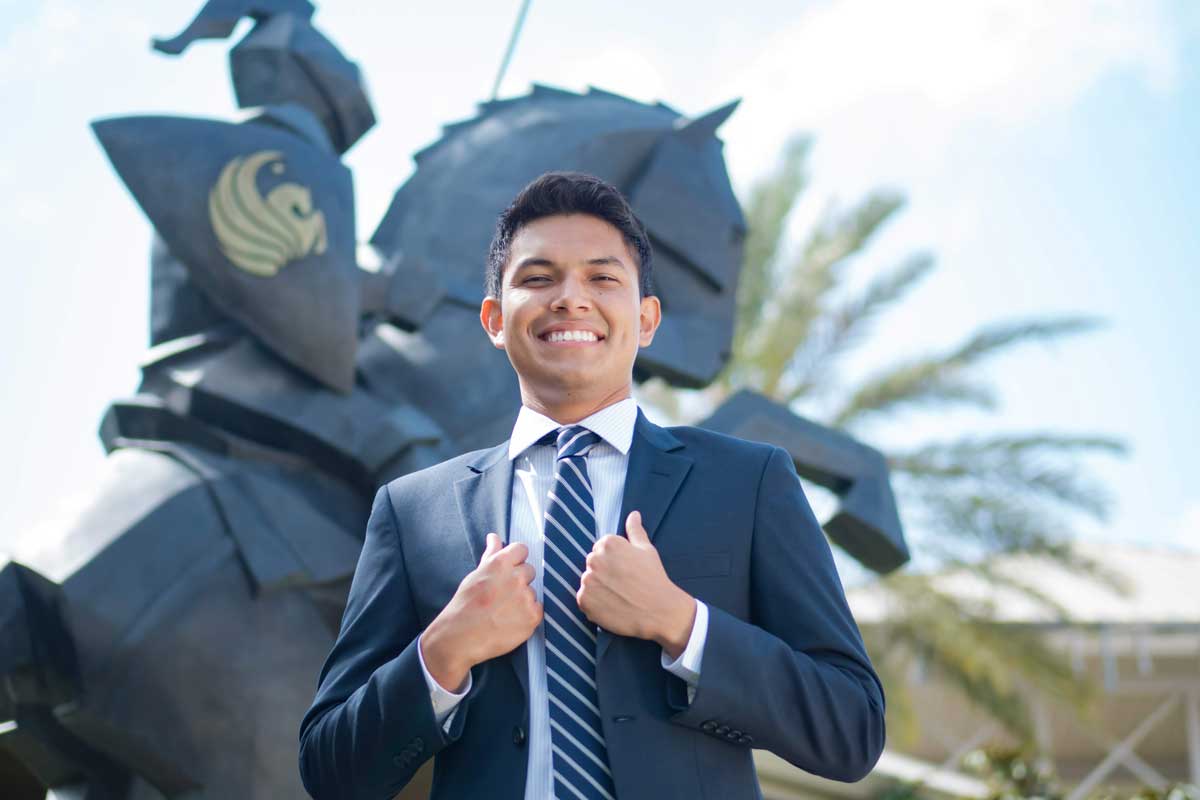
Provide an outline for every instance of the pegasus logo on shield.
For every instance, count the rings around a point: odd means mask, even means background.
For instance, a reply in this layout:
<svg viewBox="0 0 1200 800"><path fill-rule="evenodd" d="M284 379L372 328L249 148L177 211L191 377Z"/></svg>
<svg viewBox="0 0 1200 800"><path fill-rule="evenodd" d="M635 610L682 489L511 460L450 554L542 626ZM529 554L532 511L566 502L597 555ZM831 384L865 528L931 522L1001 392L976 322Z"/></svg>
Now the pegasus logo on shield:
<svg viewBox="0 0 1200 800"><path fill-rule="evenodd" d="M263 150L244 157L235 158L224 167L208 198L210 223L224 255L238 268L259 277L272 277L288 264L311 253L323 254L327 246L326 222L323 212L314 209L311 190L296 183L281 183L264 196L258 191L257 176L260 169L268 164L274 174L281 175L285 170L281 152L272 150Z"/></svg>

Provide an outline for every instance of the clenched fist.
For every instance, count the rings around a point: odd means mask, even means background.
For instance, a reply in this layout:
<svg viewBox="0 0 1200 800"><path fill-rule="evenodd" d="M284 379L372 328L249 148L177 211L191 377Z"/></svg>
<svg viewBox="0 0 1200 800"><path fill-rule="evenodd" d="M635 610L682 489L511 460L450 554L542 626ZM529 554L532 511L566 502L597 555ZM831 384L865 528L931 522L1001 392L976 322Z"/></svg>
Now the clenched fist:
<svg viewBox="0 0 1200 800"><path fill-rule="evenodd" d="M460 690L473 666L511 651L527 640L541 622L543 611L530 584L535 576L534 567L526 562L529 550L523 543L513 543L503 547L497 534L489 532L480 564L463 579L450 602L420 636L421 652L431 676L443 687L453 691Z"/></svg>
<svg viewBox="0 0 1200 800"><path fill-rule="evenodd" d="M696 600L671 582L641 521L640 512L634 511L626 519L626 539L612 534L598 538L586 560L587 564L576 599L579 607L591 621L616 634L655 641L674 659L685 650L694 623L696 608Z"/></svg>

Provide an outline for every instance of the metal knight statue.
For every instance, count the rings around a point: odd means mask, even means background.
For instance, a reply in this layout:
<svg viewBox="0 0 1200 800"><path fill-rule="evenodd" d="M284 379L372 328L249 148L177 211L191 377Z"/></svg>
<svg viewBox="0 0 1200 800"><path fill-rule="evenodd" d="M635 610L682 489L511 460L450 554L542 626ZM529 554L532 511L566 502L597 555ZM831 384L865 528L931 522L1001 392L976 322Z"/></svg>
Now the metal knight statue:
<svg viewBox="0 0 1200 800"><path fill-rule="evenodd" d="M376 121L358 68L312 25L313 6L305 0L210 0L183 33L154 47L178 56L196 39L226 39L244 16L255 24L229 54L238 105L253 111L242 123L169 116L118 117L93 123L100 144L152 225L150 342L136 395L113 402L99 426L108 461L85 509L54 533L22 538L0 565L0 783L5 798L222 798L303 796L296 767L296 732L337 629L375 487L399 475L506 438L520 403L516 379L506 360L477 329L484 257L496 215L528 180L552 168L591 172L628 195L656 245L657 289L669 311L654 343L639 356L635 375L698 388L713 380L728 358L744 222L727 175L717 131L735 104L695 117L597 90L579 94L539 86L524 97L483 103L477 117L447 127L441 140L416 155L417 170L401 188L368 245L357 247L351 172L338 160ZM779 444L792 453L801 474L836 491L843 502L824 528L844 549L875 570L893 569L908 557L882 459L875 450L802 419L758 396L744 392L702 424ZM370 270L358 265L364 251L373 251Z"/></svg>

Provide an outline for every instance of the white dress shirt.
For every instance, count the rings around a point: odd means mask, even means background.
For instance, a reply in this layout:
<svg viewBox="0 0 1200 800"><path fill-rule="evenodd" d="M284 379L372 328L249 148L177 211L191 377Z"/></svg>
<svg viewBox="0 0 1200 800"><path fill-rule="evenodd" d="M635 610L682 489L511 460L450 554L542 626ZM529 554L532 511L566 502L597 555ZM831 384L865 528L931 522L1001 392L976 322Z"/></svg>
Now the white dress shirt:
<svg viewBox="0 0 1200 800"><path fill-rule="evenodd" d="M509 542L522 542L529 548L528 563L535 568L534 588L538 601L542 601L544 501L553 484L556 450L555 445L533 446L546 434L562 426L550 418L523 406L520 410L509 444L509 458L515 461ZM592 484L598 535L617 533L631 443L638 411L635 400L628 398L607 407L576 423L598 434L602 440L592 448L587 458L588 474ZM552 797L551 749L545 654L545 632L540 625L527 642L530 724L526 800L545 800ZM687 682L689 701L699 680L708 623L708 608L697 600L694 625L685 649L678 659L671 660L664 650L660 658L663 667ZM471 689L471 678L460 692L449 692L431 677L418 646L418 652L436 718L447 730L454 710Z"/></svg>

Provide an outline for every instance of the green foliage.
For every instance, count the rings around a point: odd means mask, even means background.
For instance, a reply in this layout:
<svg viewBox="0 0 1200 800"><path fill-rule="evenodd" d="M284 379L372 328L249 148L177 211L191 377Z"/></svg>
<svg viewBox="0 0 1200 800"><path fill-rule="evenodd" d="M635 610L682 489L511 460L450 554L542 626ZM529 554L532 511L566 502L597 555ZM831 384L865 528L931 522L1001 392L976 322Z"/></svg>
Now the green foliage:
<svg viewBox="0 0 1200 800"><path fill-rule="evenodd" d="M798 197L806 185L807 177L803 169L811 143L807 137L793 139L786 147L784 156L778 171L772 180L759 183L752 190L744 205L748 220L754 220L747 231L742 269L739 277L734 352L740 356L746 332L757 328L762 318L762 311L774 282L772 272L786 222Z"/></svg>
<svg viewBox="0 0 1200 800"><path fill-rule="evenodd" d="M984 779L991 789L987 800L1062 800L1066 795L1050 765L1030 751L1019 749L984 749L972 752L964 758L964 768ZM1147 787L1122 792L1107 788L1095 791L1088 795L1089 800L1200 800L1200 790L1193 786L1176 784L1161 790Z"/></svg>
<svg viewBox="0 0 1200 800"><path fill-rule="evenodd" d="M984 779L990 787L989 800L1016 800L1020 798L1041 798L1045 800L1061 800L1064 794L1053 771L1045 761L1026 751L1015 749L985 749L973 751L965 757L963 765L966 770Z"/></svg>
<svg viewBox="0 0 1200 800"><path fill-rule="evenodd" d="M851 395L842 408L831 416L831 423L836 427L851 427L865 416L889 414L912 407L936 408L963 403L994 411L996 405L994 390L969 378L965 373L989 357L1025 341L1056 339L1067 334L1089 331L1098 326L1098 321L1090 318L1069 317L1055 320L1039 320L1002 323L986 327L969 338L965 343L943 355L927 356L894 366L869 379Z"/></svg>
<svg viewBox="0 0 1200 800"><path fill-rule="evenodd" d="M982 326L953 347L890 365L848 389L838 382L840 362L866 340L878 318L909 295L935 266L930 253L914 253L852 293L846 286L849 267L904 205L904 197L892 191L877 191L844 210L828 205L796 247L791 245L790 222L808 183L806 164L812 140L800 136L786 145L777 169L753 187L743 203L749 227L740 283L732 361L713 387L694 397L712 409L735 389L751 388L788 405L823 398L832 411L818 422L853 432L863 423L906 422L911 415L969 409L996 410L999 392L979 375L981 365L1024 344L1055 341L1096 330L1101 321L1081 315L993 322ZM1032 601L1052 619L1066 619L1066 612L1043 589L994 566L997 555L1029 554L1119 587L1118 580L1071 550L1072 522L1081 515L1103 520L1112 501L1108 491L1081 468L1082 459L1096 455L1122 456L1126 447L1112 437L1042 432L949 438L886 454L912 550L943 571L958 571ZM903 678L917 661L947 677L965 696L1019 737L1031 736L1028 687L1063 698L1086 711L1092 687L1074 675L1065 659L1029 629L996 624L994 608L940 591L936 575L901 571L878 581L891 613L888 621L864 631L868 646L888 689L890 738L903 743L917 733ZM677 414L687 405L661 386L648 388L653 401Z"/></svg>
<svg viewBox="0 0 1200 800"><path fill-rule="evenodd" d="M955 441L930 443L910 451L892 453L889 467L909 480L943 494L950 487L973 492L991 486L1019 492L1028 491L1080 509L1099 519L1104 519L1110 500L1107 490L1089 479L1076 468L1076 454L1097 453L1124 455L1127 449L1120 441L1108 437L1055 435L1050 432L984 437L966 437Z"/></svg>
<svg viewBox="0 0 1200 800"><path fill-rule="evenodd" d="M744 328L742 338L735 346L735 373L739 365L750 369L746 376L765 394L777 396L800 349L813 333L825 312L820 301L840 286L846 262L863 248L889 217L903 205L903 198L891 193L879 192L868 197L864 202L844 213L828 208L796 257L786 258L778 245L773 252L773 262L763 268L760 274L769 289L757 311L752 311L756 321ZM736 382L736 375L731 375L731 383L744 386L747 381ZM865 317L851 317L848 322L852 323ZM753 231L754 217L747 217Z"/></svg>
<svg viewBox="0 0 1200 800"><path fill-rule="evenodd" d="M924 575L898 573L883 579L894 610L889 623L863 632L874 661L882 663L920 659L927 669L936 670L955 685L963 694L1018 736L1027 739L1033 735L1024 685L1032 683L1084 709L1092 698L1091 686L1077 679L1066 660L1048 647L1034 629L997 625L991 608L955 597L937 589ZM888 685L889 713L896 714L890 705L906 694L902 683ZM912 727L911 718L901 723Z"/></svg>
<svg viewBox="0 0 1200 800"><path fill-rule="evenodd" d="M897 267L875 278L860 295L830 306L815 322L808 337L798 347L783 379L780 394L786 402L792 402L817 391L831 378L836 358L849 352L864 339L875 316L905 296L934 266L932 255L919 253L908 258Z"/></svg>
<svg viewBox="0 0 1200 800"><path fill-rule="evenodd" d="M962 766L966 772L984 781L989 789L985 800L1065 800L1067 793L1048 762L1027 748L987 748L973 751L964 757ZM1200 788L1186 784L1174 784L1160 790L1144 786L1130 791L1118 791L1111 788L1102 788L1089 794L1086 800L1200 800ZM880 800L924 800L931 796L921 784L899 784L882 795Z"/></svg>

